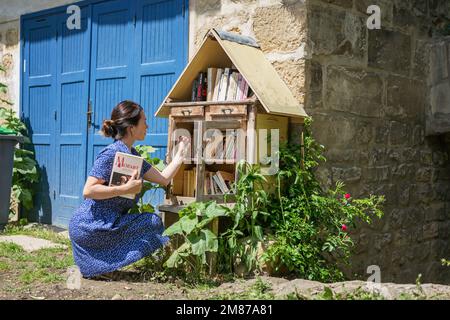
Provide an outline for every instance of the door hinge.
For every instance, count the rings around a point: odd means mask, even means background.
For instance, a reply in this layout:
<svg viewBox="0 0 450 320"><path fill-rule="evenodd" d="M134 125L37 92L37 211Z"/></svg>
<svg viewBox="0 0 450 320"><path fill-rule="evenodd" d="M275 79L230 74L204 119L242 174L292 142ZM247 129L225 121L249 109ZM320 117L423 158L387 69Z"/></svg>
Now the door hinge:
<svg viewBox="0 0 450 320"><path fill-rule="evenodd" d="M186 1L182 0L182 16L184 19L185 15L185 10L186 10L185 6L185 2Z"/></svg>
<svg viewBox="0 0 450 320"><path fill-rule="evenodd" d="M57 191L53 190L53 195L54 201L56 198L56 192Z"/></svg>
<svg viewBox="0 0 450 320"><path fill-rule="evenodd" d="M56 30L56 42L58 39L58 30Z"/></svg>
<svg viewBox="0 0 450 320"><path fill-rule="evenodd" d="M57 112L55 109L54 114L54 120L57 120Z"/></svg>
<svg viewBox="0 0 450 320"><path fill-rule="evenodd" d="M134 14L133 21L133 26L136 27L137 16L135 15Z"/></svg>
<svg viewBox="0 0 450 320"><path fill-rule="evenodd" d="M25 74L26 70L26 64L27 60L25 59L24 58L23 65L23 71Z"/></svg>

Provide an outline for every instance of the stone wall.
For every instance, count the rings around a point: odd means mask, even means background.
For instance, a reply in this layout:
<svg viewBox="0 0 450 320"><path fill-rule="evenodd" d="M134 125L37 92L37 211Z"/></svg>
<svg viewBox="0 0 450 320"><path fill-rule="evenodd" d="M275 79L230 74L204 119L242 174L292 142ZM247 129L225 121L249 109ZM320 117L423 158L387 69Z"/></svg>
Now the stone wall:
<svg viewBox="0 0 450 320"><path fill-rule="evenodd" d="M450 37L444 37L431 42L429 46L430 58L430 70L428 80L430 99L429 107L426 114L427 118L426 127L426 134L431 135L446 133L450 133Z"/></svg>
<svg viewBox="0 0 450 320"><path fill-rule="evenodd" d="M0 72L0 82L4 83L8 85L8 90L7 94L0 93L1 97L13 103L12 107L15 111L19 112L20 98L20 49L19 45L20 37L20 16L25 14L76 2L79 0L45 0L33 1L11 0L2 0L0 6L0 62L6 69L6 73ZM11 107L8 105L0 102L0 106Z"/></svg>
<svg viewBox="0 0 450 320"><path fill-rule="evenodd" d="M330 185L339 180L343 180L351 194L357 197L373 194L383 194L386 198L384 218L369 226L361 224L354 236L357 246L349 276L358 275L367 279L366 267L373 264L380 266L382 281L414 282L420 272L426 281L450 282L450 270L440 265L440 258L450 257L450 247L448 243L450 216L450 176L449 145L444 136L425 136L426 114L431 102L428 83L431 36L438 37L437 17L441 16L440 20L450 19L450 1L380 0L308 0L307 5L308 53L306 61L307 88L306 110L314 119L314 132L318 141L326 147L327 163L317 172L324 185ZM380 5L382 15L382 30L367 30L367 7L372 4Z"/></svg>

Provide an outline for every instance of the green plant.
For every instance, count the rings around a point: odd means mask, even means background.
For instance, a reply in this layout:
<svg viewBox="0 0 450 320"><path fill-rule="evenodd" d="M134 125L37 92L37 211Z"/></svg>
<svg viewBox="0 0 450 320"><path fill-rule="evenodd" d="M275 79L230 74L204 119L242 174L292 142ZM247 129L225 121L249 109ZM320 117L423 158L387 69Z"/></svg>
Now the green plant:
<svg viewBox="0 0 450 320"><path fill-rule="evenodd" d="M311 120L307 119L305 123L304 138L304 156L300 147L292 145L285 145L280 148L280 168L276 175L278 193L270 197L269 206L271 230L274 230L273 243L265 253L263 259L275 267L275 272L285 268L296 275L307 279L327 282L343 279L343 274L339 266L348 262L352 248L354 244L348 233L348 229L356 227L356 219L370 224L372 217L382 217L382 212L380 207L385 197L371 195L367 198L361 199L354 199L343 190L343 182L336 183L335 189L323 190L316 178L314 171L321 162L326 161L322 155L323 146L317 144L313 138L310 130Z"/></svg>
<svg viewBox="0 0 450 320"><path fill-rule="evenodd" d="M31 147L31 142L28 136L27 129L25 125L16 115L15 111L0 106L0 120L2 120L4 127L14 131L22 135L24 140L20 148L16 148L14 154L14 160L12 186L12 203L10 211L13 215L15 205L22 204L24 208L28 210L33 207L33 201L34 187L39 178L36 161L34 159L34 153ZM6 88L6 85L0 83L0 90L5 92ZM11 105L11 103L3 99L0 99L1 101ZM0 70L4 71L4 69L0 65Z"/></svg>
<svg viewBox="0 0 450 320"><path fill-rule="evenodd" d="M155 212L154 206L149 202L144 202L143 195L149 191L153 194L150 196L150 200L155 194L156 190L163 188L156 184L151 183L144 180L138 203L136 203L134 207L130 209L129 213L140 213L147 212L151 213ZM140 155L146 161L156 168L161 171L165 168L164 164L162 160L156 157L151 157L151 154L159 150L151 146L139 145L134 148Z"/></svg>
<svg viewBox="0 0 450 320"><path fill-rule="evenodd" d="M235 261L240 260L244 265L247 272L259 268L259 262L257 258L258 244L264 241L264 226L267 225L267 217L268 195L264 190L264 184L268 182L262 174L258 165L252 165L246 162L242 161L237 164L238 180L233 186L235 190L235 205L231 208L225 207L228 216L233 223L231 227L221 235L221 251L223 259L229 261L225 264L229 272L233 270Z"/></svg>
<svg viewBox="0 0 450 320"><path fill-rule="evenodd" d="M194 203L188 206L179 212L180 219L165 230L164 235L171 236L177 235L182 237L184 242L180 247L175 250L165 263L165 266L169 268L177 268L182 267L186 271L194 274L201 275L205 273L208 263L206 257L206 252L217 252L218 248L218 241L217 237L207 226L215 219L226 214L224 209L213 202L206 203Z"/></svg>

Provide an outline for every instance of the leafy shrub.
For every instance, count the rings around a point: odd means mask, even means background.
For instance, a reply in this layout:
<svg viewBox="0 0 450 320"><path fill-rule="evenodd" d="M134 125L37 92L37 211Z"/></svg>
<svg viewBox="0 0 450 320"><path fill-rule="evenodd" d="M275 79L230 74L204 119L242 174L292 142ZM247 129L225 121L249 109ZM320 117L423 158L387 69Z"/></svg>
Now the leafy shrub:
<svg viewBox="0 0 450 320"><path fill-rule="evenodd" d="M277 184L278 194L271 197L269 202L270 224L274 233L272 237L274 243L264 255L264 259L274 265L277 271L283 266L296 275L311 280L326 281L343 280L343 275L337 264L347 263L354 243L348 234L348 229L356 227L355 223L358 219L370 224L372 217L382 217L382 212L380 207L385 197L371 195L367 198L361 199L354 199L344 191L342 182L337 182L335 188L328 190L323 190L315 177L314 170L326 159L322 156L323 146L318 145L312 137L310 129L311 122L308 118L305 124L304 139L304 156L301 147L286 145L280 149L280 169L277 174Z"/></svg>
<svg viewBox="0 0 450 320"><path fill-rule="evenodd" d="M25 125L16 115L15 111L0 106L0 119L3 127L17 132L24 137L24 142L22 143L20 148L16 148L14 154L13 176L12 183L12 194L11 192L12 203L10 207L10 213L14 214L15 205L22 204L24 208L28 210L33 207L33 196L35 192L34 187L39 178L36 161L34 159L34 153L32 150L31 142L28 136L27 129ZM0 91L5 92L7 88L5 84L0 83ZM0 98L1 101L9 105L13 103ZM4 70L0 65L0 70L4 72Z"/></svg>

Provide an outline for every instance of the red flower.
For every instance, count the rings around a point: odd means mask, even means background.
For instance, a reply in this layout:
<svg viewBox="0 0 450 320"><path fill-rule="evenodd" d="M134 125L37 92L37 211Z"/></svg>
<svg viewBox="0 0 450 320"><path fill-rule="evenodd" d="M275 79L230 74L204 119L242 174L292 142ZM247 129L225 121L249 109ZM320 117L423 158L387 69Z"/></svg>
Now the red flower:
<svg viewBox="0 0 450 320"><path fill-rule="evenodd" d="M347 193L344 195L345 199L348 199L352 196L348 193Z"/></svg>
<svg viewBox="0 0 450 320"><path fill-rule="evenodd" d="M342 224L341 229L342 231L346 232L347 230L347 226L344 224Z"/></svg>

